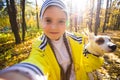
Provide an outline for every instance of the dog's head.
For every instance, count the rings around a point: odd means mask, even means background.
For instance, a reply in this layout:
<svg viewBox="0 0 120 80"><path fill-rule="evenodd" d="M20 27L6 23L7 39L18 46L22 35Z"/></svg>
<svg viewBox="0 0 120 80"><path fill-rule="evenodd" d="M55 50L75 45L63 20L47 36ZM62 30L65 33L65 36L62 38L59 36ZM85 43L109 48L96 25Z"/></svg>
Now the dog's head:
<svg viewBox="0 0 120 80"><path fill-rule="evenodd" d="M95 43L100 46L100 48L106 52L112 52L116 50L116 45L114 44L109 36L104 36L98 35L100 36L96 36L95 39Z"/></svg>
<svg viewBox="0 0 120 80"><path fill-rule="evenodd" d="M106 53L115 51L117 46L115 45L117 44L114 44L109 36L101 35L96 36L92 33L90 33L89 36L89 43L94 47L92 48L101 50Z"/></svg>

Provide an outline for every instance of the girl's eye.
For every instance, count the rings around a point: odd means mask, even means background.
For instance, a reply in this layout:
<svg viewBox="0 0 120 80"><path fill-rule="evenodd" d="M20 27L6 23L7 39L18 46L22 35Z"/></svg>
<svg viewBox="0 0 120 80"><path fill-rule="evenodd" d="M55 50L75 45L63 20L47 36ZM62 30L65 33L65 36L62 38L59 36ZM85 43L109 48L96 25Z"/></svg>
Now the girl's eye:
<svg viewBox="0 0 120 80"><path fill-rule="evenodd" d="M48 23L52 22L52 21L48 19L48 20L45 21Z"/></svg>
<svg viewBox="0 0 120 80"><path fill-rule="evenodd" d="M113 40L109 39L110 42Z"/></svg>
<svg viewBox="0 0 120 80"><path fill-rule="evenodd" d="M65 23L65 21L61 21L63 20L59 21L59 23Z"/></svg>

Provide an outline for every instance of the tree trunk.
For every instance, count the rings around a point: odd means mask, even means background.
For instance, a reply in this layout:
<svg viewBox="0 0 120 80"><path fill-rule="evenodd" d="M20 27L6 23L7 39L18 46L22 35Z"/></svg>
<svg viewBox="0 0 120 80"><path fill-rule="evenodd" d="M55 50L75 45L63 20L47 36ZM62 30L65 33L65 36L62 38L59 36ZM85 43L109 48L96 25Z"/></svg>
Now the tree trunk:
<svg viewBox="0 0 120 80"><path fill-rule="evenodd" d="M117 15L116 26L117 24L116 29L118 30L120 26L120 15L119 14Z"/></svg>
<svg viewBox="0 0 120 80"><path fill-rule="evenodd" d="M22 41L24 41L26 29L28 29L26 27L25 14L25 0L21 0L21 4L22 14Z"/></svg>
<svg viewBox="0 0 120 80"><path fill-rule="evenodd" d="M111 14L112 16L111 12L112 4L112 0L109 0L108 12L107 17L107 23L109 23L110 17ZM106 26L106 30L108 27L109 26Z"/></svg>
<svg viewBox="0 0 120 80"><path fill-rule="evenodd" d="M78 30L78 26L76 25L78 25L77 20L78 16L76 15L74 19L74 24L75 32L79 31Z"/></svg>
<svg viewBox="0 0 120 80"><path fill-rule="evenodd" d="M109 0L107 0L107 2L105 14L105 18L103 28L102 30L103 34L106 28L106 24L108 21L107 22L108 18L108 15L107 17L108 12L108 8Z"/></svg>
<svg viewBox="0 0 120 80"><path fill-rule="evenodd" d="M73 22L72 18L70 17L70 32L72 32ZM70 15L71 16L71 15Z"/></svg>
<svg viewBox="0 0 120 80"><path fill-rule="evenodd" d="M70 32L72 32L73 23L72 12L72 4L71 2L69 8L70 6ZM72 0L69 1L72 2Z"/></svg>
<svg viewBox="0 0 120 80"><path fill-rule="evenodd" d="M39 25L39 20L38 11L38 7L37 0L36 1L36 14L37 26L38 30L40 28Z"/></svg>
<svg viewBox="0 0 120 80"><path fill-rule="evenodd" d="M94 33L96 36L98 32L98 28L100 27L100 19L99 15L100 15L101 4L101 0L97 0L97 6L96 17L95 22L96 20L94 28Z"/></svg>
<svg viewBox="0 0 120 80"><path fill-rule="evenodd" d="M117 16L116 20L117 18L116 22L117 26L116 26L118 31L119 28L120 30L120 14L119 14L117 14ZM120 13L120 9L118 9L118 12ZM116 3L120 5L120 1L119 3Z"/></svg>
<svg viewBox="0 0 120 80"><path fill-rule="evenodd" d="M90 3L90 13L89 14L90 16L88 24L88 28L91 33L92 31L92 26L93 14L94 4L94 0L91 0Z"/></svg>
<svg viewBox="0 0 120 80"><path fill-rule="evenodd" d="M15 1L13 0L6 0L8 11L9 18L12 30L13 34L14 32L15 40L16 44L17 44L21 43L21 39L19 34L19 30L17 22L17 17L16 19L17 16L16 15L17 13L15 5Z"/></svg>

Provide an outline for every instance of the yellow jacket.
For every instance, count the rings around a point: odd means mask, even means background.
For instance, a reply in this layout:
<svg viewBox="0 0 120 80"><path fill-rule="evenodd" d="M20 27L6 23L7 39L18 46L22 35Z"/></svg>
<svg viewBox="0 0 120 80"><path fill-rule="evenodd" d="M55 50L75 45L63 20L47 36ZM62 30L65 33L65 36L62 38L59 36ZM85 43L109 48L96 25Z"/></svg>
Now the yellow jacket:
<svg viewBox="0 0 120 80"><path fill-rule="evenodd" d="M26 62L32 64L36 66L42 71L45 76L47 76L48 80L60 80L60 68L57 62L53 52L52 51L49 45L44 38L44 36L40 39L42 40L38 39L33 43L33 44L31 53L28 59L22 62ZM76 80L89 80L87 73L90 72L94 71L96 69L101 67L103 63L103 59L101 57L97 57L91 54L89 54L86 56L83 55L84 47L84 38L81 36L77 37L73 35L69 34L71 35L67 35L67 38L69 42L71 49L72 53L72 57L74 65L75 71ZM78 41L77 39L78 39L80 38L82 39Z"/></svg>

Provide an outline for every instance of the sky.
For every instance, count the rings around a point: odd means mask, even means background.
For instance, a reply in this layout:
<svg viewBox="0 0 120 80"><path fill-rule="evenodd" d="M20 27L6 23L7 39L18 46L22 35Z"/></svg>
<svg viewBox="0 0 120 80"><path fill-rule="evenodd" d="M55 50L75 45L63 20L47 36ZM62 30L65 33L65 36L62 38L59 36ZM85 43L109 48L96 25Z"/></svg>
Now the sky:
<svg viewBox="0 0 120 80"><path fill-rule="evenodd" d="M88 0L80 0L82 1L78 0L64 0L66 3L70 1L72 1L72 5L74 9L76 4L77 6L77 8L78 6L80 10L84 9L86 4L86 1ZM38 3L39 8L40 6L44 3L42 2L46 0L38 0L37 1ZM30 0L28 1L33 2L33 3L35 6L35 2L36 0Z"/></svg>
<svg viewBox="0 0 120 80"><path fill-rule="evenodd" d="M89 0L72 0L72 3L74 7L76 4L78 8L79 6L79 9L83 10L85 8L86 4L88 1ZM46 0L37 0L38 4L39 7L44 3L42 2ZM104 9L106 6L105 4L107 0L102 0L103 2L102 1L103 4ZM28 1L33 2L34 5L36 0L30 0ZM64 0L67 2L71 1L71 0ZM96 1L98 0L94 0Z"/></svg>

